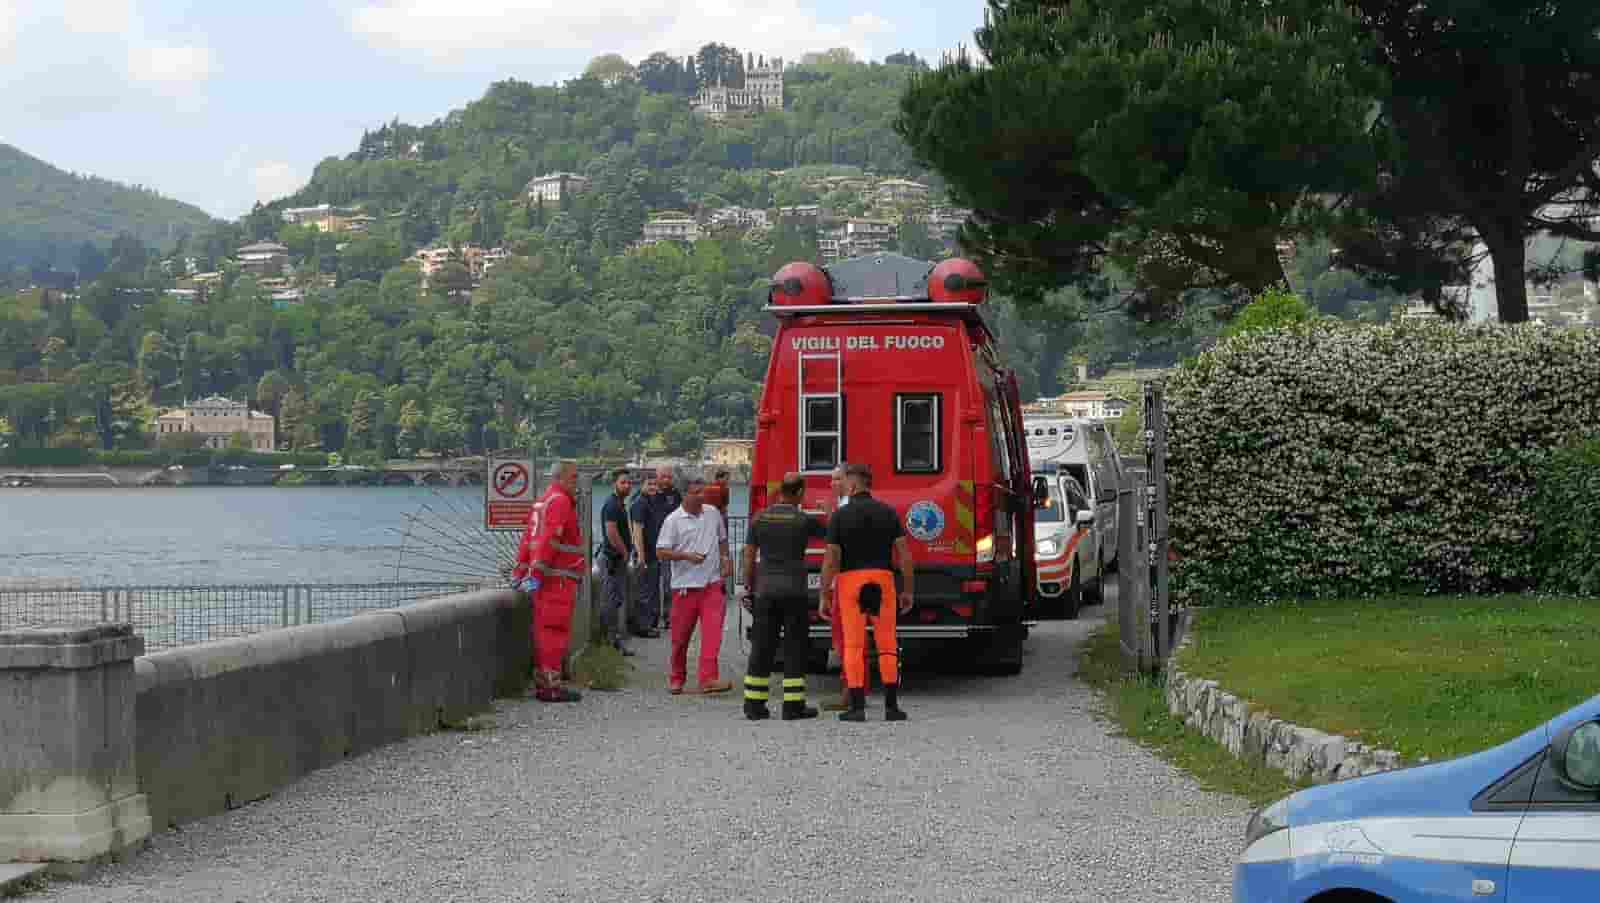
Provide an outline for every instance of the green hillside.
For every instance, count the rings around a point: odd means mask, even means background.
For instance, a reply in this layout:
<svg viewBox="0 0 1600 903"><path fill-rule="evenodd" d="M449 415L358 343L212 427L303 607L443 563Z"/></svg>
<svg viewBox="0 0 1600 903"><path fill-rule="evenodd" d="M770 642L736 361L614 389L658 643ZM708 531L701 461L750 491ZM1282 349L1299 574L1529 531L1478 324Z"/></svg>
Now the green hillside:
<svg viewBox="0 0 1600 903"><path fill-rule="evenodd" d="M147 244L165 246L180 235L204 229L215 221L201 210L146 189L68 173L5 144L0 144L0 274L16 268L46 264L62 270L77 270L81 245L88 241L104 253L117 235L126 231Z"/></svg>
<svg viewBox="0 0 1600 903"><path fill-rule="evenodd" d="M863 63L826 57L784 70L784 108L738 111L719 122L690 109L699 77L665 56L606 80L584 77L553 88L508 81L493 84L482 98L430 124L389 123L367 133L351 153L322 161L304 190L193 237L163 263L126 247L104 277L72 297L29 295L0 300L0 413L20 444L135 446L153 441L149 419L158 408L215 393L250 400L278 416L282 443L363 457L529 444L554 452L625 451L651 441L687 453L705 436L749 436L774 323L761 309L769 276L788 260L815 258L848 217L867 214L894 229L886 249L929 258L949 251L927 227L942 188L918 168L892 128L900 93L922 65L913 57ZM1124 316L1084 317L1088 302L1063 294L1045 322L1022 322L1003 298L992 301L989 314L1027 393L1056 390L1068 350L1102 347L1106 358L1171 361L1184 346L1141 341ZM544 202L529 195L529 179L560 171L588 178L587 189ZM235 261L240 246L271 240L288 249L283 266L252 274ZM644 244L646 221L667 216L695 222L698 238ZM696 71L721 53L724 83L739 84L738 51L707 45ZM814 203L829 212L819 218L780 215L780 208ZM926 196L899 197L907 179L921 180Z"/></svg>

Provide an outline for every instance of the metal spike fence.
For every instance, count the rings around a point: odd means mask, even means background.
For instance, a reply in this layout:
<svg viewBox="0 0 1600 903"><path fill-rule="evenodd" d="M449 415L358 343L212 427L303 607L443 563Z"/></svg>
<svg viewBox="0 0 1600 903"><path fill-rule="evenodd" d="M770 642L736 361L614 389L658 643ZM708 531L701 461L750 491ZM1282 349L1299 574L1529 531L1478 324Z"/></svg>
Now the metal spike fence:
<svg viewBox="0 0 1600 903"><path fill-rule="evenodd" d="M0 631L43 626L124 622L132 623L151 651L261 632L285 627L341 619L367 611L390 608L440 596L482 589L484 583L439 583L190 585L186 586L34 586L0 587Z"/></svg>

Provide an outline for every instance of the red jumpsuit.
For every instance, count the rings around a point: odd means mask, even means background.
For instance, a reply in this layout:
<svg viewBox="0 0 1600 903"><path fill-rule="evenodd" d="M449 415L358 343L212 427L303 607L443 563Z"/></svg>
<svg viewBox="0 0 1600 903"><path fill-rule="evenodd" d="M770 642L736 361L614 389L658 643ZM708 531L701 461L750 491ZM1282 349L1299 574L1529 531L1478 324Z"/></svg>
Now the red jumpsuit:
<svg viewBox="0 0 1600 903"><path fill-rule="evenodd" d="M573 497L558 483L553 483L534 508L520 546L513 578L518 582L528 576L537 576L542 586L534 593L532 639L536 671L536 684L540 691L557 688L570 637L572 616L584 565L583 541Z"/></svg>

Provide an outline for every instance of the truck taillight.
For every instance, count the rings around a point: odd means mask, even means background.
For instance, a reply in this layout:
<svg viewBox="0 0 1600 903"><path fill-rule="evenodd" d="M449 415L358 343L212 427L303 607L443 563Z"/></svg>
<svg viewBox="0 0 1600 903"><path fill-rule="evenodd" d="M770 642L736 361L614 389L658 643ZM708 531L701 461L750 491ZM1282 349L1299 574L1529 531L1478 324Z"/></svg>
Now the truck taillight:
<svg viewBox="0 0 1600 903"><path fill-rule="evenodd" d="M977 541L976 546L976 559L979 564L992 563L994 560L994 538L992 534L986 534Z"/></svg>

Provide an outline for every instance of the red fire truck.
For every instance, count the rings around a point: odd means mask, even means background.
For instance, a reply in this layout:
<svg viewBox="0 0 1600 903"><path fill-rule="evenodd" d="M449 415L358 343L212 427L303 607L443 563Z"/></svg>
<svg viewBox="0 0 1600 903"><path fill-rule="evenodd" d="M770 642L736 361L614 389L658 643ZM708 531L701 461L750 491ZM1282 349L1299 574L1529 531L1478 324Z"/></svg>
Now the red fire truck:
<svg viewBox="0 0 1600 903"><path fill-rule="evenodd" d="M823 268L799 261L781 268L770 283L767 310L779 319L758 413L750 502L752 516L774 499L784 474L797 471L807 476L806 509L820 514L831 493L830 473L841 462L865 462L874 472L873 494L901 513L916 564L915 609L899 618L898 636L903 644L947 643L951 664L968 664L993 673L1018 673L1035 575L1034 497L1016 378L1002 363L980 310L987 288L979 268L963 258L931 263L893 253L845 260ZM827 667L829 626L813 612L811 669ZM824 545L816 541L808 551L813 602L819 590Z"/></svg>

